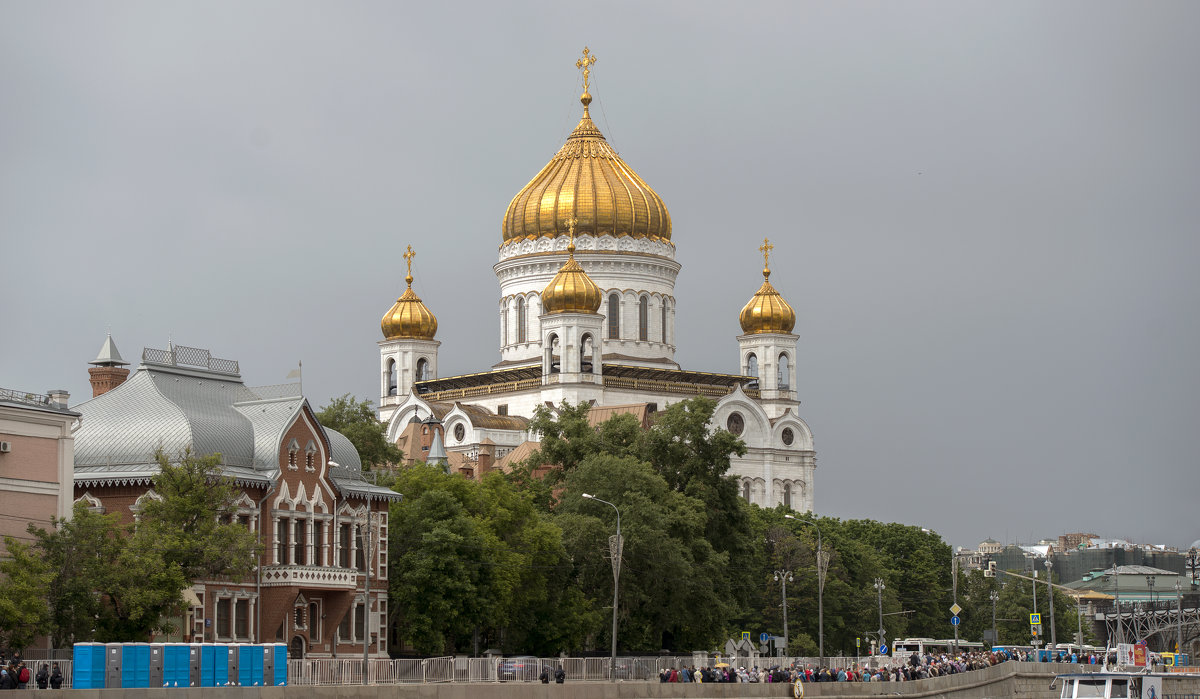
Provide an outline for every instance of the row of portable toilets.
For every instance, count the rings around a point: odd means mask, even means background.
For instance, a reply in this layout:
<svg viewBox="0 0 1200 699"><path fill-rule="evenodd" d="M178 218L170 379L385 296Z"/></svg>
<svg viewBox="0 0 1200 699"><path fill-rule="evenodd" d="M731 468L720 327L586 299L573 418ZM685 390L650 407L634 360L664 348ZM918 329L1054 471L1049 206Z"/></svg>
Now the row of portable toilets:
<svg viewBox="0 0 1200 699"><path fill-rule="evenodd" d="M259 686L283 686L287 684L287 649L285 644L91 643L78 643L74 645L73 670L73 687L97 689L110 688Z"/></svg>

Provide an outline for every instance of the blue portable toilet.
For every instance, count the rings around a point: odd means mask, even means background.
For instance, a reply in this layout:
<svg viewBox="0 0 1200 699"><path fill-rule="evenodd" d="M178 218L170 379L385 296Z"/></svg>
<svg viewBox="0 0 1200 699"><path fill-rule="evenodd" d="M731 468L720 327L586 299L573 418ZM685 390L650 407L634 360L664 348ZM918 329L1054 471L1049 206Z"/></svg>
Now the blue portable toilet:
<svg viewBox="0 0 1200 699"><path fill-rule="evenodd" d="M189 650L189 644L177 643L164 644L163 653L163 687L173 687L188 686Z"/></svg>
<svg viewBox="0 0 1200 699"><path fill-rule="evenodd" d="M287 674L288 664L287 645L280 643L271 646L266 652L273 652L274 673L273 682L274 686L287 686L288 682Z"/></svg>
<svg viewBox="0 0 1200 699"><path fill-rule="evenodd" d="M218 686L215 679L216 665L216 657L218 653L218 646L211 643L205 643L200 645L200 677L199 686L204 687L213 687Z"/></svg>
<svg viewBox="0 0 1200 699"><path fill-rule="evenodd" d="M121 649L121 676L120 687L125 688L144 688L149 687L150 646L146 643L123 643Z"/></svg>
<svg viewBox="0 0 1200 699"><path fill-rule="evenodd" d="M72 688L104 689L104 676L106 657L106 651L105 644L88 642L74 644L72 675Z"/></svg>
<svg viewBox="0 0 1200 699"><path fill-rule="evenodd" d="M236 647L238 652L238 676L237 681L240 686L263 686L264 679L263 670L263 663L264 649L262 645L241 645Z"/></svg>

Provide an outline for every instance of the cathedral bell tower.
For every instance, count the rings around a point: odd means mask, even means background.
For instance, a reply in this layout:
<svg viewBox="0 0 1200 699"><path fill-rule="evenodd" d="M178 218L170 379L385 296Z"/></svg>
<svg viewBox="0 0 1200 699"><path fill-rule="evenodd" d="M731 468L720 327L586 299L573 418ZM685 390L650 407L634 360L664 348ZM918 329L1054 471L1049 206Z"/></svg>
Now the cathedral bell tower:
<svg viewBox="0 0 1200 699"><path fill-rule="evenodd" d="M573 218L563 222L569 230L568 259L543 291L541 296L544 313L539 317L541 331L543 384L558 384L601 383L603 317L598 312L602 299L602 292L574 258L574 233L577 220Z"/></svg>
<svg viewBox="0 0 1200 699"><path fill-rule="evenodd" d="M740 370L743 375L756 376L761 397L769 413L774 413L769 401L786 401L794 404L796 397L796 354L798 339L792 332L795 325L795 312L770 283L769 255L773 247L765 238L759 249L764 255L763 284L741 311L738 318L744 334L738 337L740 356Z"/></svg>
<svg viewBox="0 0 1200 699"><path fill-rule="evenodd" d="M410 392L415 382L437 378L437 354L440 343L434 339L438 326L437 319L413 291L412 260L415 255L410 244L403 256L407 265L406 290L381 320L381 328L385 339L379 342L381 366L381 397L379 403L380 419L386 422L397 407Z"/></svg>

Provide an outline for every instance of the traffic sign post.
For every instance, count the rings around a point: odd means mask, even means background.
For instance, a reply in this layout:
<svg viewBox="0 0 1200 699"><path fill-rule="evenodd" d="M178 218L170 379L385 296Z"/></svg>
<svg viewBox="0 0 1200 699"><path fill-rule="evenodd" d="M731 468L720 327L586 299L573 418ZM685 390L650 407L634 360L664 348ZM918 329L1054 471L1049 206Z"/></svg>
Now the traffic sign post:
<svg viewBox="0 0 1200 699"><path fill-rule="evenodd" d="M770 635L766 632L761 632L759 638L761 643L766 643L770 640Z"/></svg>
<svg viewBox="0 0 1200 699"><path fill-rule="evenodd" d="M1040 613L1032 613L1028 616L1030 616L1030 625L1039 625L1040 627L1041 622L1040 617Z"/></svg>
<svg viewBox="0 0 1200 699"><path fill-rule="evenodd" d="M878 649L880 656L887 656L889 648L886 643L880 645Z"/></svg>
<svg viewBox="0 0 1200 699"><path fill-rule="evenodd" d="M951 617L950 623L954 626L959 626L961 622L961 618L956 615Z"/></svg>

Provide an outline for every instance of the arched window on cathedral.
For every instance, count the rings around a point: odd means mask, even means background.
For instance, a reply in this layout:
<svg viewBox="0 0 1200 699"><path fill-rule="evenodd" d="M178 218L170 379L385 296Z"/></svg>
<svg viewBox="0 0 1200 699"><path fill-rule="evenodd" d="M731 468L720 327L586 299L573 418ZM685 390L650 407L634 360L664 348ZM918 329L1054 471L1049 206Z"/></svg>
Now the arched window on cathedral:
<svg viewBox="0 0 1200 699"><path fill-rule="evenodd" d="M428 379L428 362L424 357L418 360L416 367L416 381L423 381Z"/></svg>
<svg viewBox="0 0 1200 699"><path fill-rule="evenodd" d="M526 310L524 298L517 298L517 342L522 343L526 342Z"/></svg>
<svg viewBox="0 0 1200 699"><path fill-rule="evenodd" d="M394 396L398 394L398 381L396 363L394 359L389 358L387 362L387 381L388 385L387 392L387 396Z"/></svg>
<svg viewBox="0 0 1200 699"><path fill-rule="evenodd" d="M789 378L790 374L789 367L789 359L787 353L781 353L778 362L778 385L780 389L789 389Z"/></svg>
<svg viewBox="0 0 1200 699"><path fill-rule="evenodd" d="M660 308L661 314L661 342L665 344L668 343L667 320L668 313L667 308L667 300L664 298Z"/></svg>
<svg viewBox="0 0 1200 699"><path fill-rule="evenodd" d="M751 485L749 479L743 482L742 494L744 499L749 502L751 498Z"/></svg>
<svg viewBox="0 0 1200 699"><path fill-rule="evenodd" d="M557 335L553 334L548 337L549 349L548 347L549 359L549 373L554 374L561 372L561 343Z"/></svg>
<svg viewBox="0 0 1200 699"><path fill-rule="evenodd" d="M608 299L607 325L609 339L619 339L620 335L620 296L616 293L612 293Z"/></svg>
<svg viewBox="0 0 1200 699"><path fill-rule="evenodd" d="M594 373L594 347L593 338L590 334L586 334L581 337L580 352L580 371L584 373Z"/></svg>
<svg viewBox="0 0 1200 699"><path fill-rule="evenodd" d="M648 297L642 296L639 301L639 307L638 316L639 320L638 339L645 342L648 338Z"/></svg>
<svg viewBox="0 0 1200 699"><path fill-rule="evenodd" d="M786 508L791 509L792 507L792 495L791 486L789 483L785 483L783 487L783 504Z"/></svg>
<svg viewBox="0 0 1200 699"><path fill-rule="evenodd" d="M750 352L747 356L747 375L758 378L758 361L756 355Z"/></svg>
<svg viewBox="0 0 1200 699"><path fill-rule="evenodd" d="M508 329L508 309L504 308L501 312L501 331L502 345L506 346L509 344Z"/></svg>

